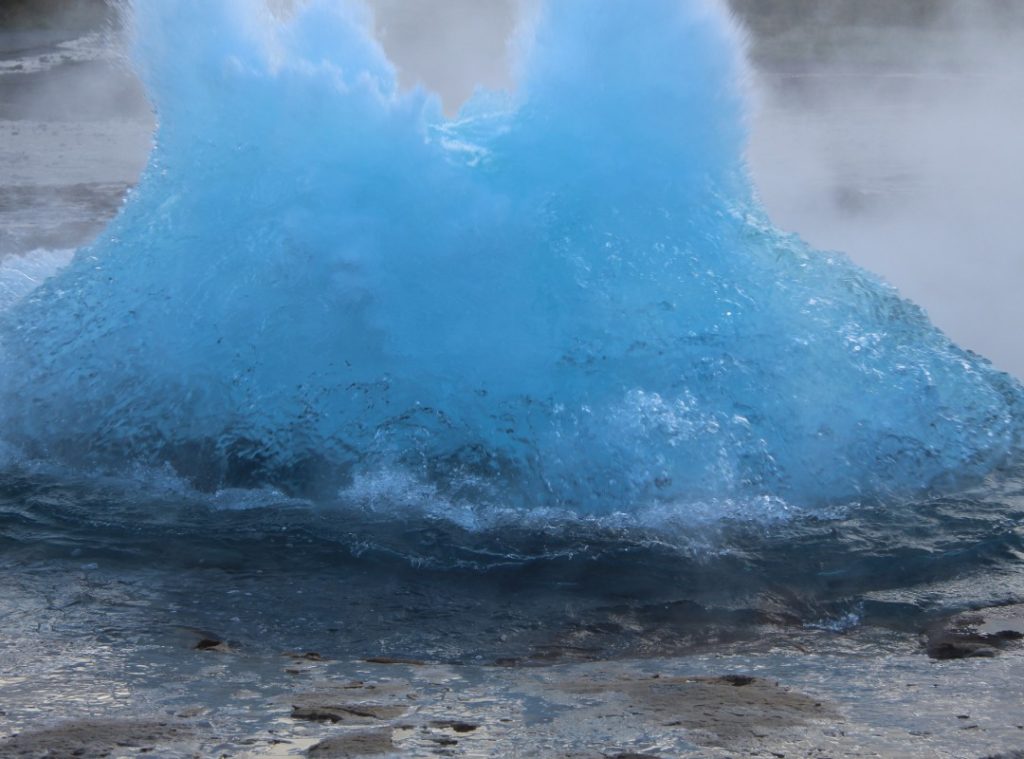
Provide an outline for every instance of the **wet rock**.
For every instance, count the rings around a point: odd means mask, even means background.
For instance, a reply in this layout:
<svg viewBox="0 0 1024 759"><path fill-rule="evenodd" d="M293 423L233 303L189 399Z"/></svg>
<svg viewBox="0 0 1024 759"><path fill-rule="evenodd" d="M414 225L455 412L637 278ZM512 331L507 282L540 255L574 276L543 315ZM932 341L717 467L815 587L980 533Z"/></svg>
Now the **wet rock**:
<svg viewBox="0 0 1024 759"><path fill-rule="evenodd" d="M379 657L371 657L364 660L366 663L379 664L396 664L418 666L425 666L426 662L416 659L396 657L388 657L383 656Z"/></svg>
<svg viewBox="0 0 1024 759"><path fill-rule="evenodd" d="M342 685L298 695L292 701L291 718L303 720L347 724L370 724L394 719L406 715L410 710L408 703L408 690L394 685L379 686L356 681Z"/></svg>
<svg viewBox="0 0 1024 759"><path fill-rule="evenodd" d="M687 730L689 739L703 745L728 745L770 731L806 725L815 720L836 719L838 715L819 700L758 678L740 675L713 677L678 677L662 675L658 677L632 678L590 677L564 681L558 686L561 691L578 696L600 696L606 701L606 708L623 708L638 720Z"/></svg>
<svg viewBox="0 0 1024 759"><path fill-rule="evenodd" d="M450 729L457 733L468 733L477 730L479 725L465 721L451 720L435 720L430 723L432 727L444 729Z"/></svg>
<svg viewBox="0 0 1024 759"><path fill-rule="evenodd" d="M129 751L133 753L150 753L162 749L166 751L170 744L180 744L191 739L194 732L187 726L166 722L135 720L82 720L64 723L47 729L27 731L0 742L0 756L12 759L24 759L42 757L86 757L93 759L124 755Z"/></svg>
<svg viewBox="0 0 1024 759"><path fill-rule="evenodd" d="M726 675L720 678L720 681L736 687L740 687L749 685L755 682L755 678L750 676L729 674L731 675Z"/></svg>
<svg viewBox="0 0 1024 759"><path fill-rule="evenodd" d="M1024 607L1008 606L981 610L952 617L942 626L929 631L925 643L926 652L929 657L940 660L995 656L1002 649L1024 638Z"/></svg>
<svg viewBox="0 0 1024 759"><path fill-rule="evenodd" d="M293 705L291 714L292 718L313 721L340 723L345 723L390 720L399 717L407 713L408 709L400 706L365 704L340 704L327 703L307 705Z"/></svg>
<svg viewBox="0 0 1024 759"><path fill-rule="evenodd" d="M202 651L213 651L226 652L230 650L230 647L223 641L212 638L203 638L195 644L194 649Z"/></svg>
<svg viewBox="0 0 1024 759"><path fill-rule="evenodd" d="M980 657L992 657L996 655L997 651L988 639L988 636L983 636L944 631L929 637L926 645L926 652L929 657L939 660L947 660Z"/></svg>
<svg viewBox="0 0 1024 759"><path fill-rule="evenodd" d="M311 747L307 752L308 757L319 759L342 759L346 757L357 757L384 754L394 751L393 734L391 728L376 730L372 730L348 733L325 739Z"/></svg>
<svg viewBox="0 0 1024 759"><path fill-rule="evenodd" d="M533 647L530 656L530 663L535 664L544 664L574 662L592 662L597 661L601 658L602 648L595 646L572 645L564 643L538 645Z"/></svg>

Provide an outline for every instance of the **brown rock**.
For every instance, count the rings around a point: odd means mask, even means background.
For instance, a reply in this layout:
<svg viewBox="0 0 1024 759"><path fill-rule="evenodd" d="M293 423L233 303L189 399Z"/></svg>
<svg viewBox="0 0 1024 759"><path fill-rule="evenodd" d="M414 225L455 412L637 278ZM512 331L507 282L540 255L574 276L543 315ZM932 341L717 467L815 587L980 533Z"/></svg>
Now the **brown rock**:
<svg viewBox="0 0 1024 759"><path fill-rule="evenodd" d="M666 726L682 727L692 732L690 738L705 745L724 745L750 736L753 731L782 729L804 725L813 720L834 719L838 716L819 700L758 678L740 675L730 675L719 677L676 677L663 675L657 678L604 677L566 680L557 686L563 692L584 695L621 694L638 718Z"/></svg>
<svg viewBox="0 0 1024 759"><path fill-rule="evenodd" d="M469 722L454 720L435 720L431 722L431 726L443 729L450 729L457 733L468 733L477 730L479 725Z"/></svg>
<svg viewBox="0 0 1024 759"><path fill-rule="evenodd" d="M186 726L169 722L137 720L81 720L64 723L47 729L27 731L0 742L0 756L13 759L44 757L86 757L98 759L114 755L121 756L127 748L142 753L154 752L159 748L191 739L193 734L191 729Z"/></svg>
<svg viewBox="0 0 1024 759"><path fill-rule="evenodd" d="M307 752L307 756L318 759L338 759L383 754L395 750L390 727L385 729L355 732L328 738L312 746Z"/></svg>
<svg viewBox="0 0 1024 759"><path fill-rule="evenodd" d="M313 721L340 723L361 723L393 719L403 715L409 710L404 707L400 706L365 704L340 704L327 703L307 705L293 705L291 718Z"/></svg>
<svg viewBox="0 0 1024 759"><path fill-rule="evenodd" d="M231 651L231 647L226 642L211 638L204 638L195 644L195 650L206 651L213 651L226 653Z"/></svg>
<svg viewBox="0 0 1024 759"><path fill-rule="evenodd" d="M409 689L393 684L376 684L354 681L347 683L297 695L292 700L292 718L312 721L351 724L365 724L394 719L408 713L411 708L408 704Z"/></svg>

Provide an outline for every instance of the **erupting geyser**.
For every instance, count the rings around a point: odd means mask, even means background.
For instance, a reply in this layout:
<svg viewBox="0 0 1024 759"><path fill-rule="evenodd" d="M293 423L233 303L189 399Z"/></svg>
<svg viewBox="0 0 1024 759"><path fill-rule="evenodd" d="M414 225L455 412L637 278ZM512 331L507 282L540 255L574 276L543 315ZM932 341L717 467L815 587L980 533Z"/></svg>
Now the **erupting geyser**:
<svg viewBox="0 0 1024 759"><path fill-rule="evenodd" d="M757 202L746 171L741 46L726 12L703 0L550 0L522 33L515 94L480 92L450 121L428 91L399 92L394 70L374 40L367 15L356 2L311 2L285 22L253 13L253 2L141 2L132 15L136 60L160 120L157 142L144 178L118 219L64 270L1 316L3 438L27 455L104 469L128 462L171 466L202 485L271 484L301 490L399 471L446 498L527 508L556 506L592 513L721 498L777 496L808 505L950 485L996 468L1019 444L1021 387L942 336L916 307L839 255L818 252L774 229Z"/></svg>

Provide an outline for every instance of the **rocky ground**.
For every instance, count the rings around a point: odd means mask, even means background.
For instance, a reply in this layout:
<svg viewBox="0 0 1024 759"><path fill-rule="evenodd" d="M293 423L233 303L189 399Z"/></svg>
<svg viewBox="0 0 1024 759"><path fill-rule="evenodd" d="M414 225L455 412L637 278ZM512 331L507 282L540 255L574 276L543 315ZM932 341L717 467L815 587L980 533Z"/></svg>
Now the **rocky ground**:
<svg viewBox="0 0 1024 759"><path fill-rule="evenodd" d="M38 684L18 683L19 671L0 667L0 690L7 708L0 717L0 757L359 757L363 756L458 757L870 757L1012 757L1024 747L1024 649L1021 645L1024 606L981 609L952 617L919 635L861 628L838 633L798 628L753 652L727 647L715 654L586 662L572 648L550 653L551 663L457 664L375 656L337 661L313 651L255 651L193 629L151 633L163 643L156 650L132 636L103 654L86 645L35 653ZM93 674L76 680L75 670L84 664ZM48 687L42 683L62 671L61 682ZM60 614L50 614L46 626L59 625Z"/></svg>

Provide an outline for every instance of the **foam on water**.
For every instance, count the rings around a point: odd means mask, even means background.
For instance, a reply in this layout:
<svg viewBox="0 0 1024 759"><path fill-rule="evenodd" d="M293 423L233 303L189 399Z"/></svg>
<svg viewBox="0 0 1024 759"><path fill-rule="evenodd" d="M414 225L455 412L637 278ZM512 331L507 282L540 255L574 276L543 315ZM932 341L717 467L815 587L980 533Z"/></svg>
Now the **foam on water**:
<svg viewBox="0 0 1024 759"><path fill-rule="evenodd" d="M695 504L743 504L746 514L774 513L783 499L806 506L956 485L996 468L1019 450L1021 388L935 330L920 310L840 255L818 252L770 225L746 173L742 45L725 11L702 0L560 0L546 3L522 36L516 93L480 92L450 121L429 91L400 92L392 66L372 37L368 13L356 3L313 1L282 22L242 1L174 0L134 8L135 59L160 119L158 140L143 180L117 221L62 272L2 315L0 415L6 437L30 455L88 467L167 465L202 488L273 485L291 491L387 492L459 511L459 504L603 514L611 512L702 513Z"/></svg>

